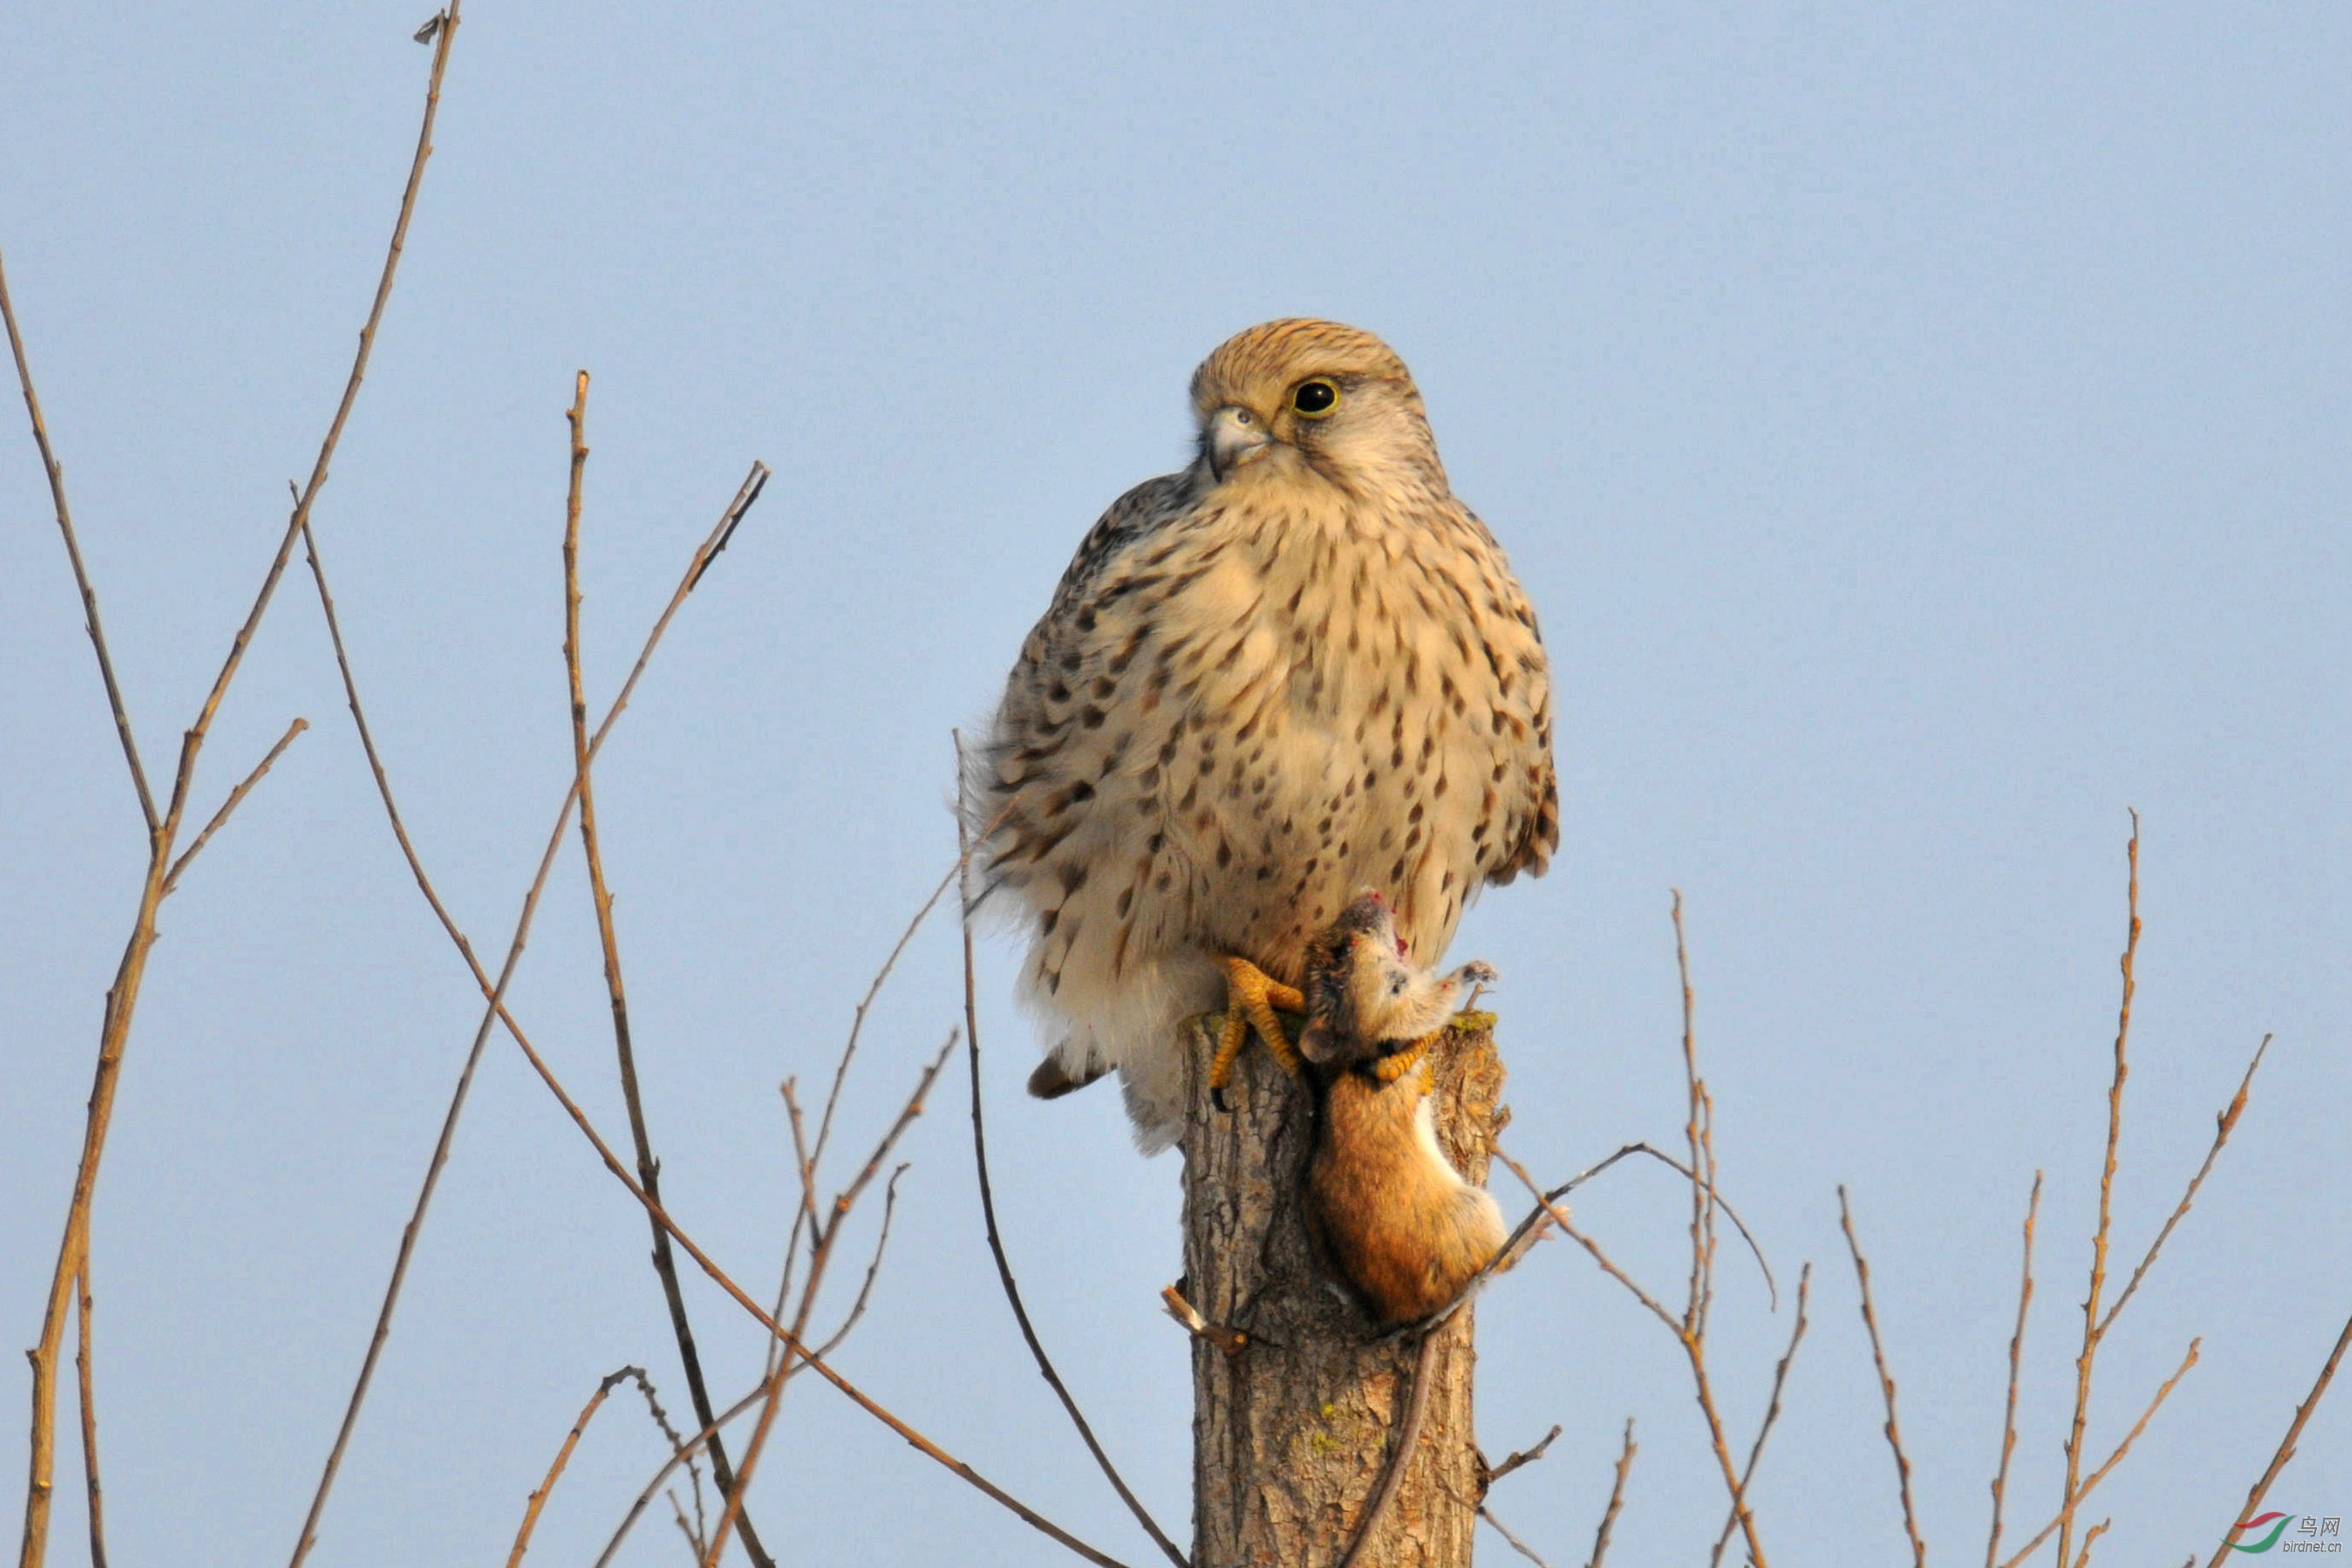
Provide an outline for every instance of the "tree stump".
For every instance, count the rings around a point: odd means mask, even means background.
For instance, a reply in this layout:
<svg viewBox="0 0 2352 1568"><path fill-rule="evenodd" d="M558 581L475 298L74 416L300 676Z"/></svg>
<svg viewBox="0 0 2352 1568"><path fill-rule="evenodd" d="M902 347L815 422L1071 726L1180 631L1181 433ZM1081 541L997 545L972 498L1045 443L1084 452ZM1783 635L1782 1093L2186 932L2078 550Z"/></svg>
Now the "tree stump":
<svg viewBox="0 0 2352 1568"><path fill-rule="evenodd" d="M1201 1030L1188 1044L1188 1115L1184 1135L1185 1297L1208 1321L1247 1336L1231 1352L1208 1336L1194 1336L1194 1568L1329 1568L1347 1550L1403 1415L1418 1347L1413 1336L1382 1340L1365 1314L1328 1283L1312 1258L1301 1218L1300 1190L1312 1132L1311 1093L1255 1045L1242 1055L1227 1094L1230 1114L1213 1107L1205 1080L1214 1041ZM1425 1420L1396 1496L1359 1560L1367 1568L1468 1568L1482 1479L1473 1422L1474 1321L1467 1306L1437 1332ZM1435 1121L1445 1153L1472 1182L1484 1181L1499 1121L1503 1070L1493 1043L1491 1015L1463 1017L1433 1052Z"/></svg>

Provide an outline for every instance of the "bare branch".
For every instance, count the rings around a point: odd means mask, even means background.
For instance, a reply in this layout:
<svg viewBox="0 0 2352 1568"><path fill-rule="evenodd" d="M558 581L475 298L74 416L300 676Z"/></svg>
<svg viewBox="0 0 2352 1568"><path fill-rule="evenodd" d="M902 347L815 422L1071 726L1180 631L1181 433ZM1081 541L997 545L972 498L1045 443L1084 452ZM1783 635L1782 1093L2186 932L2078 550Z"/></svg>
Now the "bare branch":
<svg viewBox="0 0 2352 1568"><path fill-rule="evenodd" d="M1629 1143L1552 1189L1537 1194L1538 1204L1512 1231L1497 1255L1471 1278L1454 1301L1432 1321L1443 1321L1475 1293L1493 1273L1517 1263L1549 1218L1548 1206L1635 1152L1646 1155L1691 1180L1698 1179L1691 1168L1643 1141ZM1777 1283L1764 1252L1729 1201L1717 1194L1715 1204L1732 1222L1755 1259L1767 1288L1773 1310L1777 1311Z"/></svg>
<svg viewBox="0 0 2352 1568"><path fill-rule="evenodd" d="M1713 1549L1709 1563L1718 1563L1738 1520L1739 1512L1752 1485L1767 1439L1780 1414L1782 1393L1790 1366L1809 1323L1806 1312L1809 1296L1810 1261L1801 1268L1794 1325L1788 1347L1777 1365L1767 1409L1761 1421L1727 1515Z"/></svg>
<svg viewBox="0 0 2352 1568"><path fill-rule="evenodd" d="M530 1494L524 1514L508 1560L507 1568L519 1568L542 1508L590 1421L616 1384L633 1373L642 1378L641 1369L625 1366L605 1376L584 1405L557 1453L541 1487Z"/></svg>
<svg viewBox="0 0 2352 1568"><path fill-rule="evenodd" d="M2054 1531L2062 1531L2070 1524L2078 1507L2126 1455L2175 1387L2199 1359L2200 1340L2193 1340L2175 1373L2165 1381L2132 1428L2109 1457L2069 1498L2058 1515L2017 1552L2004 1562L2000 1568L2016 1568Z"/></svg>
<svg viewBox="0 0 2352 1568"><path fill-rule="evenodd" d="M695 1506L695 1523L689 1527L685 1520L683 1509L678 1509L679 1524L691 1542L698 1559L703 1541L704 1501L699 1463L685 1454L685 1441L672 1425L649 1378L639 1369L634 1380L640 1391L651 1419L667 1441L672 1451L686 1461ZM677 1507L674 1491L671 1496L674 1507Z"/></svg>
<svg viewBox="0 0 2352 1568"><path fill-rule="evenodd" d="M2099 1322L2097 1332L2103 1337L2146 1276L2170 1234L2191 1206L2196 1194L2230 1137L2248 1101L2251 1084L2273 1037L2267 1033L2258 1045L2232 1100L2217 1116L2216 1134L2202 1163L2133 1274Z"/></svg>
<svg viewBox="0 0 2352 1568"><path fill-rule="evenodd" d="M1684 1321L1685 1332L1703 1338L1706 1313L1711 1299L1712 1242L1710 1204L1713 1184L1711 1127L1705 1086L1696 1068L1695 1035L1695 996L1689 974L1681 890L1673 889L1671 918L1675 933L1683 1022L1682 1044L1686 1082L1687 1115L1685 1123L1692 1201L1690 1230L1692 1263Z"/></svg>
<svg viewBox="0 0 2352 1568"><path fill-rule="evenodd" d="M2010 1362L2000 1457L1996 1475L1991 1483L1992 1507L1986 1568L1995 1568L2001 1531L2006 1482L2016 1441L2015 1416L2019 1386L2021 1343L2033 1289L2032 1261L2039 1200L2043 1173L2037 1169L2022 1228L2022 1259L2017 1319L2010 1347Z"/></svg>
<svg viewBox="0 0 2352 1568"><path fill-rule="evenodd" d="M702 577L716 562L717 556L728 547L744 518L758 499L771 473L765 464L755 464L754 468L714 533L710 545L700 560L686 585L686 591L689 593L698 586Z"/></svg>
<svg viewBox="0 0 2352 1568"><path fill-rule="evenodd" d="M760 1325L785 1339L788 1350L856 1405L913 1447L1039 1531L1082 1557L1108 1568L1126 1568L1125 1564L1088 1545L1000 1488L879 1404L826 1363L743 1289L663 1208L645 1193L502 1004L497 1009L498 1018L539 1078L588 1142L608 1172L646 1211L658 1218L676 1243L720 1289Z"/></svg>
<svg viewBox="0 0 2352 1568"><path fill-rule="evenodd" d="M1029 1319L1003 1244L994 1206L987 1161L976 1011L971 900L960 893L966 1039L970 1072L974 1161L988 1245L1003 1290L1022 1334L1044 1379L1047 1382L1107 1480L1148 1535L1175 1568L1191 1568L1187 1559L1160 1528L1118 1473L1054 1366ZM960 881L971 856L966 816L959 799L958 821ZM960 733L955 739L959 795L965 774ZM1424 1378L1415 1376L1415 1399L1425 1399Z"/></svg>
<svg viewBox="0 0 2352 1568"><path fill-rule="evenodd" d="M386 257L348 380L307 482L300 489L269 569L194 725L184 737L178 769L164 825L167 837L176 829L192 783L197 753L289 560L295 542L304 531L362 383L376 332L392 290L425 169L433 151L432 134L443 77L458 22L459 0L451 0L437 37L416 149Z"/></svg>
<svg viewBox="0 0 2352 1568"><path fill-rule="evenodd" d="M2297 1406L2295 1415L2265 1471L2250 1490L2241 1519L2249 1518L2259 1510L2268 1489L2294 1455L2298 1440L2310 1414L2318 1406L2352 1342L2352 1319L2348 1319L2308 1396ZM2215 1552L2209 1568L2219 1568L2230 1549L2226 1542Z"/></svg>
<svg viewBox="0 0 2352 1568"><path fill-rule="evenodd" d="M230 793L225 801L185 851L173 862L164 879L163 893L167 897L174 890L180 876L247 795L259 783L291 742L310 727L307 720L298 716L261 761Z"/></svg>
<svg viewBox="0 0 2352 1568"><path fill-rule="evenodd" d="M1868 1333L1887 1415L1885 1430L1895 1465L1906 1528L1917 1568L1925 1568L1926 1549L1917 1526L1911 1489L1911 1466L1903 1447L1896 1411L1896 1385L1888 1370L1870 1291L1868 1266L1853 1228L1846 1188L1838 1186L1842 1225L1855 1268L1859 1289L1861 1313Z"/></svg>
<svg viewBox="0 0 2352 1568"><path fill-rule="evenodd" d="M828 1263L844 1222L905 1131L921 1112L925 1100L958 1041L952 1029L945 1044L921 1074L916 1087L857 1177L835 1196L829 1219L814 1232L810 1270L792 1329L781 1336L789 1349L813 1358L803 1342ZM736 1487L719 1518L704 1559L705 1568L714 1568L722 1555L731 1529L740 1516L744 1495L782 1406L786 1379L774 1379L759 1423L746 1447ZM805 1150L798 1108L788 1081L785 1089L797 1145ZM815 1178L814 1167L803 1154L802 1168L805 1204Z"/></svg>
<svg viewBox="0 0 2352 1568"><path fill-rule="evenodd" d="M705 1535L698 1527L699 1514L697 1521L689 1521L674 1489L670 1489L664 1493L672 1505L674 1521L696 1562L699 1562L705 1550ZM698 1495L698 1506L700 1500Z"/></svg>
<svg viewBox="0 0 2352 1568"><path fill-rule="evenodd" d="M810 1159L812 1164L821 1163L828 1144L834 1118L846 1074L860 1042L864 1023L874 1002L912 939L950 887L957 881L961 864L949 868L904 929L856 1008L848 1038L840 1058L820 1121L818 1132Z"/></svg>
<svg viewBox="0 0 2352 1568"><path fill-rule="evenodd" d="M781 1319L791 1299L800 1242L805 1233L813 1263L823 1241L823 1225L816 1207L816 1161L806 1134L804 1117L796 1094L796 1079L788 1076L780 1086L793 1142L796 1173L801 1194L786 1245L773 1313ZM785 1357L781 1341L771 1340L765 1357L765 1369L772 1374Z"/></svg>
<svg viewBox="0 0 2352 1568"><path fill-rule="evenodd" d="M1692 1371L1697 1400L1707 1424L1711 1444L1755 1568L1766 1568L1765 1552L1731 1458L1723 1421L1706 1363L1705 1339L1712 1301L1716 1234L1717 1170L1712 1136L1713 1105L1710 1092L1696 1066L1694 993L1690 979L1681 892L1674 889L1672 906L1683 1020L1682 1042L1686 1081L1687 1120L1693 1203L1691 1227L1693 1269L1680 1339Z"/></svg>
<svg viewBox="0 0 2352 1568"><path fill-rule="evenodd" d="M1685 1334L1684 1324L1628 1275L1593 1240L1579 1230L1556 1201L1547 1196L1522 1165L1497 1146L1493 1152L1536 1197L1551 1222L1572 1239L1577 1241L1611 1278L1618 1281L1681 1342Z"/></svg>
<svg viewBox="0 0 2352 1568"><path fill-rule="evenodd" d="M388 1335L409 1264L488 1037L499 1020L514 1029L503 998L520 963L542 889L560 849L577 794L577 773L569 781L497 979L493 982L435 889L404 826L364 717L313 538L310 559L352 713L393 831L418 886L486 998L486 1006L455 1086L408 1223L404 1228L369 1344L289 1568L299 1568L310 1548ZM720 520L692 556L672 597L649 630L635 665L591 741L588 753L593 763L721 532L733 527L765 479L766 466L756 462Z"/></svg>
<svg viewBox="0 0 2352 1568"><path fill-rule="evenodd" d="M471 964L473 956L469 942L442 902L423 867L401 817L361 701L341 634L336 606L326 580L314 533L306 524L303 536L310 565L355 728L399 847L419 889L442 927Z"/></svg>
<svg viewBox="0 0 2352 1568"><path fill-rule="evenodd" d="M574 402L567 416L571 433L571 457L563 546L566 637L563 650L569 689L579 824L603 957L621 1085L641 1184L656 1199L659 1195L659 1163L652 1151L635 1062L628 1009L613 910L597 829L581 653L579 561L579 531L584 469L589 451L584 440L585 405L591 378L584 369L576 374ZM697 1417L708 1423L713 1412L682 1289L666 1233L653 1225L652 1256ZM715 1437L709 1448L713 1474L723 1497L734 1498L735 1477L723 1444ZM773 1568L773 1563L747 1516L741 1522L745 1547L757 1568Z"/></svg>
<svg viewBox="0 0 2352 1568"><path fill-rule="evenodd" d="M1716 1247L1716 1167L1712 1131L1712 1100L1696 1064L1694 992L1690 980L1681 895L1674 893L1672 910L1683 1006L1683 1049L1686 1094L1685 1132L1690 1154L1685 1174L1692 1187L1691 1268L1685 1308L1679 1319L1670 1313L1573 1226L1517 1163L1496 1149L1496 1153L1535 1194L1551 1218L1667 1327L1683 1350L1692 1372L1695 1394L1706 1423L1710 1443L1754 1568L1769 1568L1751 1508L1748 1506L1706 1362L1706 1330L1712 1296L1712 1269Z"/></svg>
<svg viewBox="0 0 2352 1568"><path fill-rule="evenodd" d="M88 1510L89 1540L93 1568L108 1568L104 1540L102 1498L92 1376L92 1296L89 1278L89 1260L86 1248L77 1283L78 1303L77 1371L79 1405Z"/></svg>
<svg viewBox="0 0 2352 1568"><path fill-rule="evenodd" d="M41 1339L31 1353L33 1370L26 1497L18 1568L39 1568L45 1559L53 1487L56 1361L73 1288L88 1247L89 1212L119 1079L120 1066L155 934L154 922L203 743L309 516L358 393L378 326L392 289L405 234L430 152L432 129L457 18L457 0L453 0L434 56L417 146L379 282L341 401L319 452L309 486L299 496L278 548L195 721L184 734L173 791L161 823L150 828L150 861L133 928L108 998L76 1180L46 1306ZM12 346L22 353L11 307L8 312ZM155 816L152 796L142 802L152 824ZM94 596L85 596L95 633ZM119 690L109 696L121 717ZM127 719L118 725L128 742ZM129 759L140 773L135 751Z"/></svg>
<svg viewBox="0 0 2352 1568"><path fill-rule="evenodd" d="M819 1357L829 1356L845 1339L865 1313L886 1252L895 1214L896 1195L899 1180L911 1166L903 1162L893 1170L885 1188L885 1209L871 1258L861 1286L851 1310L832 1335L820 1344L816 1352Z"/></svg>
<svg viewBox="0 0 2352 1568"><path fill-rule="evenodd" d="M2132 833L2127 847L2127 940L2121 960L2122 991L2108 1101L2107 1131L2088 1289L2084 1301L2082 1348L2075 1363L2076 1384L2071 1427L2064 1445L2066 1470L2063 1497L2075 1497L2093 1384L2095 1357L2105 1330L2099 1309L2105 1281L2111 1229L2111 1203L2122 1119L2123 1093L2128 1072L2126 1051L2135 987L2135 961L2142 925L2137 913L2139 819L2135 810L2131 813ZM2057 1563L2063 1566L2069 1561L2072 1534L2071 1510L2059 1526Z"/></svg>
<svg viewBox="0 0 2352 1568"><path fill-rule="evenodd" d="M767 1394L775 1376L772 1373L686 1442L673 1444L673 1454L643 1489L595 1563L594 1568L607 1568L632 1527L655 1495L680 1464L691 1465L693 1458L720 1429L749 1410ZM698 1536L692 1536L698 1560L706 1549Z"/></svg>
<svg viewBox="0 0 2352 1568"><path fill-rule="evenodd" d="M1541 1568L1550 1568L1547 1562L1506 1526L1483 1502L1477 1509L1477 1516L1494 1529L1516 1552Z"/></svg>
<svg viewBox="0 0 2352 1568"><path fill-rule="evenodd" d="M1622 1507L1626 1483L1632 1461L1638 1448L1633 1436L1634 1424L1633 1417L1628 1416L1621 1455L1616 1463L1612 1490L1597 1534L1593 1552L1586 1568L1601 1568L1610 1542L1613 1525Z"/></svg>
<svg viewBox="0 0 2352 1568"><path fill-rule="evenodd" d="M52 449L6 281L5 265L0 265L0 320L5 321L32 429L52 495L55 511L85 611L86 629L93 645L106 693L151 841L159 831L161 824L106 642L96 593L80 554L64 485L62 468Z"/></svg>
<svg viewBox="0 0 2352 1568"><path fill-rule="evenodd" d="M1559 1424L1554 1424L1542 1439L1527 1449L1513 1452L1499 1464L1489 1468L1486 1475L1488 1488L1518 1468L1541 1459L1563 1429Z"/></svg>

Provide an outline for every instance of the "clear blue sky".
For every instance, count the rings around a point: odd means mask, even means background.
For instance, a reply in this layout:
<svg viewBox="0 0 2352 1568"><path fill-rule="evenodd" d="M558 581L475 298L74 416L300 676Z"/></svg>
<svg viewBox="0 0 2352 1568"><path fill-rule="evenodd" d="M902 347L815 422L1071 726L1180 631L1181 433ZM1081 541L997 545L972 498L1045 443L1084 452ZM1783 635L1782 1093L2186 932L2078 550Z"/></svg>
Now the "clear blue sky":
<svg viewBox="0 0 2352 1568"><path fill-rule="evenodd" d="M2279 1037L2237 1141L2109 1345L2091 1445L2102 1453L2195 1333L2205 1358L2089 1511L2116 1519L2100 1559L2145 1563L2210 1551L2352 1304L2352 16L2342 6L979 9L488 4L457 39L428 180L375 365L316 517L365 692L414 832L478 947L502 947L571 762L560 655L564 428L572 371L595 379L584 552L592 689L608 695L681 563L755 456L776 469L765 500L675 629L599 774L650 1115L677 1214L748 1279L767 1276L792 1199L778 1079L819 1073L898 927L950 858L949 729L983 715L1020 638L1099 508L1186 456L1185 377L1222 338L1273 315L1325 314L1383 334L1417 372L1456 489L1492 522L1544 616L1560 693L1561 851L1549 876L1482 904L1457 947L1498 963L1517 1152L1548 1172L1680 1127L1669 887L1685 898L1725 1180L1790 1279L1813 1258L1814 1323L1757 1496L1765 1540L1788 1563L1891 1559L1901 1531L1833 1188L1849 1183L1939 1562L1981 1548L2024 1196L2044 1168L2038 1312L2011 1520L2047 1516L2082 1289L2123 938L2123 843L2136 805L2146 921L2116 1247L2135 1258L2200 1155L2248 1051ZM289 1549L477 1010L469 984L397 860L351 729L306 584L290 578L205 759L205 810L295 714L314 725L194 869L168 908L131 1047L97 1210L98 1341L111 1531L119 1561L257 1563ZM150 764L167 773L340 389L405 169L428 52L410 42L428 7L22 6L0 13L0 242ZM525 1495L596 1378L639 1361L686 1407L638 1215L506 1045L493 1044L315 1563L480 1562L504 1551ZM0 1334L31 1343L71 1173L101 1000L143 856L45 489L21 419L0 408ZM1041 1331L1138 1486L1179 1534L1189 1515L1185 1348L1157 1308L1178 1268L1174 1158L1128 1149L1115 1100L1021 1099L1036 1044L1010 1001L1011 949L984 947L982 1002L1000 1195ZM1548 1247L1483 1307L1480 1436L1490 1455L1566 1429L1496 1509L1558 1563L1580 1560L1606 1489L1618 1427L1642 1422L1613 1563L1690 1563L1721 1518L1675 1347L1574 1254ZM961 1091L943 1092L908 1145L915 1162L877 1302L842 1363L882 1397L1111 1551L1148 1550L1028 1368L978 1239ZM813 1384L794 1392L757 1516L798 1560L902 1564L1049 1561L1052 1548ZM520 1015L615 1135L625 1128L577 854L554 882L516 994ZM951 934L919 942L871 1024L851 1126L865 1130L955 1020ZM534 1562L584 1561L656 1456L651 1433L617 1405L593 1428L541 1524ZM1580 1205L1630 1265L1672 1287L1681 1231L1669 1180L1627 1171ZM1727 1266L1717 1353L1737 1426L1751 1424L1787 1321ZM2352 1515L2352 1389L2311 1428L2270 1506ZM719 1384L751 1381L757 1336L712 1291L694 1297ZM19 1393L0 1404L0 1478L22 1474ZM79 1551L69 1446L52 1562ZM632 1562L679 1550L657 1517Z"/></svg>

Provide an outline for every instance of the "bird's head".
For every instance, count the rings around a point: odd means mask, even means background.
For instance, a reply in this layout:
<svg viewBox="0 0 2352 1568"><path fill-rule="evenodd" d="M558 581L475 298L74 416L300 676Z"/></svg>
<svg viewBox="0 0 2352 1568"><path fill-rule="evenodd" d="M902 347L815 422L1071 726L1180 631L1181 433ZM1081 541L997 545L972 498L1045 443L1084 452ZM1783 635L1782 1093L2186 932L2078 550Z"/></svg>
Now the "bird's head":
<svg viewBox="0 0 2352 1568"><path fill-rule="evenodd" d="M1191 389L1203 462L1218 483L1248 473L1316 474L1349 490L1385 480L1415 479L1444 489L1444 477L1419 395L1405 365L1381 340L1358 329L1315 319L1283 319L1250 328L1223 343L1195 372Z"/></svg>

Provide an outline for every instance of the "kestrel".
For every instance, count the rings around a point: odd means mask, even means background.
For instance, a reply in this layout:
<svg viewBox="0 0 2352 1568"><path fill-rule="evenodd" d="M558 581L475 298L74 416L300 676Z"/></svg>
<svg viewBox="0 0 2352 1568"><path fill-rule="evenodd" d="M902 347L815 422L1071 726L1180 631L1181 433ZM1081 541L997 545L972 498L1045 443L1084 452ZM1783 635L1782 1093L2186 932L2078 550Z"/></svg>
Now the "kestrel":
<svg viewBox="0 0 2352 1568"><path fill-rule="evenodd" d="M1559 837L1548 667L1535 616L1491 532L1453 496L1418 393L1402 360L1372 334L1328 321L1292 319L1253 327L1217 348L1192 377L1198 453L1183 470L1145 481L1117 500L1087 535L1017 659L967 790L989 896L1016 900L1032 931L1022 990L1061 1035L1028 1086L1050 1099L1118 1068L1139 1146L1153 1153L1173 1142L1183 1119L1182 1019L1229 1007L1222 1070L1250 1022L1287 1058L1275 1005L1294 1008L1307 943L1365 887L1386 895L1416 965L1433 966L1482 886L1543 872Z"/></svg>

